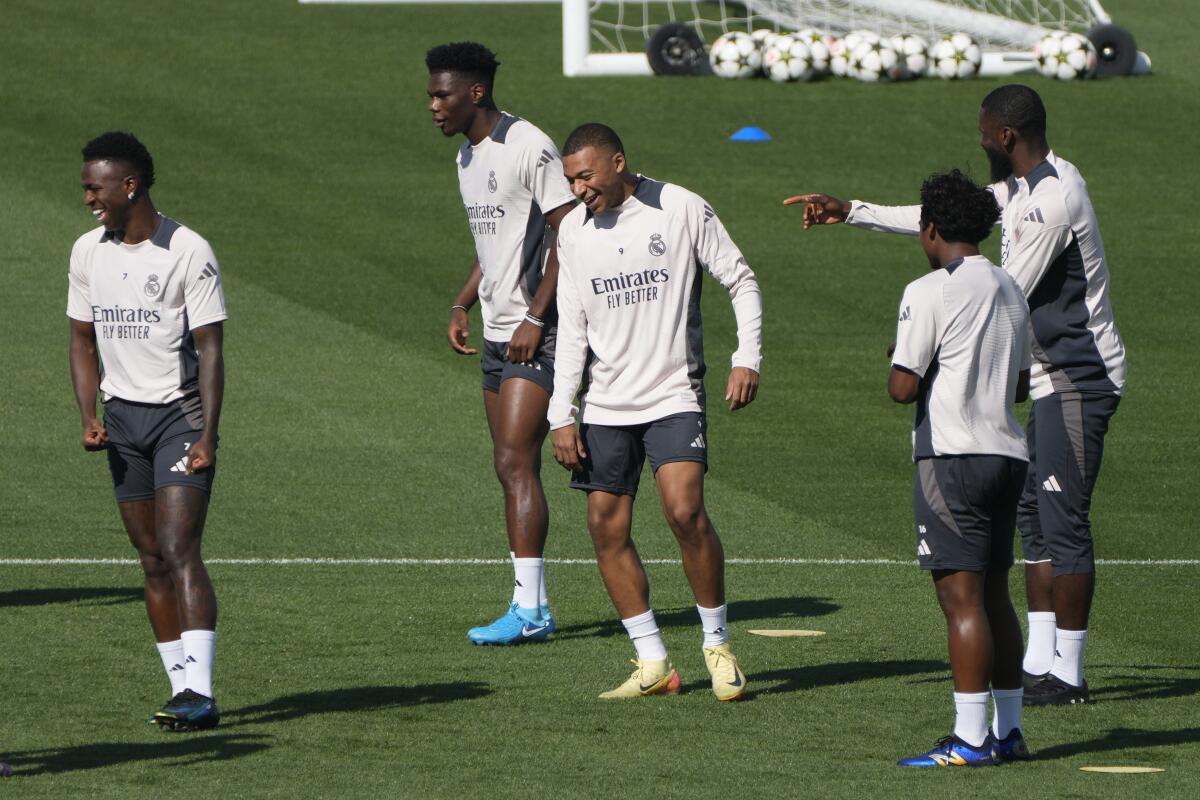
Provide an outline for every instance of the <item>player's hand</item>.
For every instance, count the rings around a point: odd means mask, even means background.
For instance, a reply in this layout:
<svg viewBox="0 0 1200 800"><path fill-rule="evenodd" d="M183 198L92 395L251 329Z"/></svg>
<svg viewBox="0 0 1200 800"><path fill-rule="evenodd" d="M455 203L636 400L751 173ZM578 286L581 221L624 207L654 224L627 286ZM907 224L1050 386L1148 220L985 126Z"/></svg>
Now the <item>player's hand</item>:
<svg viewBox="0 0 1200 800"><path fill-rule="evenodd" d="M552 431L551 436L555 460L565 468L573 472L579 471L581 467L581 460L587 458L583 442L576 425L572 424Z"/></svg>
<svg viewBox="0 0 1200 800"><path fill-rule="evenodd" d="M452 348L457 352L464 355L472 355L477 354L477 350L466 345L469 334L469 317L466 311L461 308L451 308L447 335Z"/></svg>
<svg viewBox="0 0 1200 800"><path fill-rule="evenodd" d="M810 193L788 197L783 201L783 205L791 205L801 203L805 203L803 211L803 229L806 230L814 225L834 224L844 222L851 210L851 204L822 193Z"/></svg>
<svg viewBox="0 0 1200 800"><path fill-rule="evenodd" d="M93 452L102 450L106 448L108 444L108 436L106 428L97 420L93 419L85 424L81 442L82 446L86 451Z"/></svg>
<svg viewBox="0 0 1200 800"><path fill-rule="evenodd" d="M186 474L190 475L203 470L211 468L215 462L215 445L206 437L202 437L191 446L188 451Z"/></svg>
<svg viewBox="0 0 1200 800"><path fill-rule="evenodd" d="M759 378L759 373L751 369L743 367L734 367L730 373L725 398L729 403L729 411L736 411L750 404L756 398Z"/></svg>
<svg viewBox="0 0 1200 800"><path fill-rule="evenodd" d="M506 352L506 359L511 363L526 363L532 361L539 345L543 333L543 329L526 320L521 322L509 341Z"/></svg>

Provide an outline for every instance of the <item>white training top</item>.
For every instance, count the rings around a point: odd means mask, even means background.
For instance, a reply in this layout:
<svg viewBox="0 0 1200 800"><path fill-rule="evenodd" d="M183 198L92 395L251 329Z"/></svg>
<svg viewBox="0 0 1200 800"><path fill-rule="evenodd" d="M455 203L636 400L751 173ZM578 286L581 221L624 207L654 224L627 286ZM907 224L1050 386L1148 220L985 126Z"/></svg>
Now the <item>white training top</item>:
<svg viewBox="0 0 1200 800"><path fill-rule="evenodd" d="M954 261L908 284L901 303L892 365L921 377L913 430L913 460L944 455L1000 455L1028 461L1025 435L1012 412L1019 372L1032 366L1028 306L1015 279L980 255Z"/></svg>
<svg viewBox="0 0 1200 800"><path fill-rule="evenodd" d="M1109 292L1109 274L1097 219L1085 183L1075 166L1052 153L1023 178L1011 177L990 187L1002 210L1002 266L1017 281L1029 301L1035 361L1032 371L1031 395L1035 400L1057 392L1122 393L1126 378L1125 350L1114 320ZM920 206L882 207L854 201L846 223L874 230L912 234L919 233Z"/></svg>
<svg viewBox="0 0 1200 800"><path fill-rule="evenodd" d="M464 142L457 155L459 186L483 276L478 290L484 325L484 339L506 343L522 320L540 283L552 238L547 236L546 213L574 201L557 149L546 134L530 123L503 112L491 133L475 146Z"/></svg>
<svg viewBox="0 0 1200 800"><path fill-rule="evenodd" d="M198 361L191 330L227 319L218 263L208 242L192 230L162 215L153 236L135 245L123 244L116 235L100 227L82 235L74 244L70 258L67 315L72 319L93 323L104 373L100 387L105 401L113 397L140 403L164 404L196 392Z"/></svg>
<svg viewBox="0 0 1200 800"><path fill-rule="evenodd" d="M700 197L684 188L639 177L635 192L621 205L595 216L582 204L567 215L559 229L558 329L554 389L547 416L553 430L572 424L577 413L572 403L586 370L586 382L581 402L583 422L610 425L634 425L679 413L704 411L704 363L700 308L702 270L706 270L728 290L733 302L739 345L732 357L732 365L760 370L762 310L761 293L753 272L711 207Z"/></svg>

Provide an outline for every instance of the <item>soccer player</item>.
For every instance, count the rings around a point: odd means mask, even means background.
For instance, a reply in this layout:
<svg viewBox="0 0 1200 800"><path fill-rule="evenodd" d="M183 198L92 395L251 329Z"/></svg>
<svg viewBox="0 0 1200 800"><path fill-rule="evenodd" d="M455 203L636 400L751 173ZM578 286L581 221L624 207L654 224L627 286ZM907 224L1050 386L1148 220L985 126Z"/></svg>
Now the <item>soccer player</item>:
<svg viewBox="0 0 1200 800"><path fill-rule="evenodd" d="M541 449L547 433L545 415L553 385L556 318L555 299L558 265L547 226L556 230L574 202L555 145L538 127L498 109L492 96L497 63L495 55L481 44L466 42L436 46L427 52L429 111L445 137L461 134L466 138L457 155L459 186L477 252L468 278L451 304L447 339L459 354L474 355L478 350L468 346L470 307L480 301L484 328L482 364L484 409L494 447L494 467L504 492L508 543L514 570L514 591L507 611L490 625L469 629L468 638L478 645L505 645L545 640L556 628L546 595L543 553L548 530L548 511L540 477Z"/></svg>
<svg viewBox="0 0 1200 800"><path fill-rule="evenodd" d="M1012 83L998 88L985 97L979 115L980 142L991 164L992 190L1002 210L1001 266L1020 284L1030 306L1033 333L1032 410L1026 426L1030 465L1018 517L1024 553L1029 626L1028 645L1023 662L1026 705L1087 703L1090 694L1083 672L1084 649L1095 582L1094 554L1089 513L1092 494L1100 469L1104 439L1126 382L1125 349L1114 321L1105 252L1087 186L1076 167L1052 152L1046 138L1046 109L1034 89ZM884 207L856 201L844 202L821 193L788 197L786 204L805 202L804 227L841 222L878 231L918 234L919 206Z"/></svg>
<svg viewBox="0 0 1200 800"><path fill-rule="evenodd" d="M728 643L723 548L703 503L703 481L708 463L700 299L702 273L708 271L731 293L739 340L725 397L731 411L748 405L756 395L761 357L761 294L754 274L711 207L702 198L678 186L652 180L630 171L621 141L610 127L591 122L572 131L564 146L564 167L573 192L583 203L568 215L559 232L559 343L554 390L548 413L556 461L573 472L571 486L587 492L588 524L604 583L636 650L636 668L628 680L601 698L626 698L678 692L680 684L650 609L648 580L631 537L632 509L644 461L648 455L667 521L679 543L684 569L697 601L703 633L703 653L717 699L727 701L744 697L747 681ZM578 413L571 403L587 373Z"/></svg>
<svg viewBox="0 0 1200 800"><path fill-rule="evenodd" d="M928 178L921 188L920 242L933 271L907 286L901 303L887 391L898 403L917 403L913 435L913 457L916 467L913 496L918 564L930 572L947 623L956 715L954 730L927 753L899 760L901 766L984 766L1002 759L1029 759L1021 728L1022 687L1020 626L1008 595L1008 573L1012 565L1017 506L1026 475L1027 453L1023 431L1012 413L1014 401L1027 399L1031 358L1028 306L1015 280L981 255L977 244L988 236L1001 212L992 194L956 170ZM991 731L988 726L989 683L996 710Z"/></svg>
<svg viewBox="0 0 1200 800"><path fill-rule="evenodd" d="M147 721L170 731L215 728L220 718L212 687L217 607L213 586L201 556L201 541L213 480L224 384L223 322L227 317L219 267L210 245L194 231L157 212L149 193L155 179L153 160L144 145L130 133L106 132L83 147L82 200L101 226L79 237L71 252L67 313L70 319L70 369L83 429L82 444L86 451L106 450L120 515L143 568L146 610L174 696ZM103 422L96 418L96 392L103 395Z"/></svg>

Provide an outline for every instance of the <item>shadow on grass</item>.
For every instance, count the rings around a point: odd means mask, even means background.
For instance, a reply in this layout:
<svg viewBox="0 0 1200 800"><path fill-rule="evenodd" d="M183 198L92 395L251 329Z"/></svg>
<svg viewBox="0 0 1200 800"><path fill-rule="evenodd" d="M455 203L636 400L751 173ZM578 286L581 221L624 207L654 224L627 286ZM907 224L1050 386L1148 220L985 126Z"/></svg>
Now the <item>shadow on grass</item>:
<svg viewBox="0 0 1200 800"><path fill-rule="evenodd" d="M836 611L841 607L825 598L805 597L784 597L734 601L728 603L728 620L732 623L744 623L771 620L801 619L826 615ZM559 627L553 638L604 637L626 634L614 610L614 618ZM699 625L699 616L694 605L682 608L655 610L656 620L660 628Z"/></svg>
<svg viewBox="0 0 1200 800"><path fill-rule="evenodd" d="M473 681L409 686L367 686L284 695L266 703L231 710L223 715L222 727L229 727L275 723L319 714L363 712L476 699L492 694L490 687L484 683Z"/></svg>
<svg viewBox="0 0 1200 800"><path fill-rule="evenodd" d="M1187 697L1200 694L1200 667L1183 667L1144 665L1096 665L1088 668L1102 674L1101 685L1091 689L1090 694L1093 700L1103 702L1116 702L1166 698ZM1190 677L1176 677L1157 674L1137 674L1156 672L1192 672Z"/></svg>
<svg viewBox="0 0 1200 800"><path fill-rule="evenodd" d="M53 775L144 762L155 762L157 766L174 767L207 762L229 760L253 754L269 748L268 736L253 734L190 734L179 736L164 733L162 741L129 743L97 743L84 745L6 753L5 758L18 776Z"/></svg>
<svg viewBox="0 0 1200 800"><path fill-rule="evenodd" d="M1062 759L1084 754L1179 745L1200 742L1200 728L1193 727L1176 730L1161 731L1121 728L1108 730L1103 737L1087 741L1068 743L1034 750L1034 754L1037 761Z"/></svg>
<svg viewBox="0 0 1200 800"><path fill-rule="evenodd" d="M0 592L0 608L26 607L94 601L93 605L114 605L124 603L141 601L144 595L141 587L75 587L69 588L23 589Z"/></svg>
<svg viewBox="0 0 1200 800"><path fill-rule="evenodd" d="M949 666L947 662L931 660L892 660L888 661L861 661L818 664L766 671L752 671L749 675L752 696L759 694L792 692L878 679L892 679L905 676L939 673L949 677Z"/></svg>

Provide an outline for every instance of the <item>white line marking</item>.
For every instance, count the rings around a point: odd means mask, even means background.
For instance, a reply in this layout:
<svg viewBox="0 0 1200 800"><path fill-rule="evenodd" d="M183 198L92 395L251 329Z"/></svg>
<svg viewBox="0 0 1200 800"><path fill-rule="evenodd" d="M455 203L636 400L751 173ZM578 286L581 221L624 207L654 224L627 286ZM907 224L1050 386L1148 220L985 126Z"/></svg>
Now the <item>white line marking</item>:
<svg viewBox="0 0 1200 800"><path fill-rule="evenodd" d="M509 565L510 559L460 558L428 559L408 558L302 558L223 558L207 559L206 563L212 565L287 566L319 565L342 566L374 565L385 566L454 566ZM725 564L736 565L851 566L915 566L918 562L914 560L889 559L729 558ZM103 565L134 566L139 562L134 559L110 558L0 558L0 566L99 566ZM1096 564L1102 566L1200 566L1200 559L1097 559ZM546 563L554 565L595 565L594 559L546 559ZM680 559L643 559L644 564L681 564Z"/></svg>

